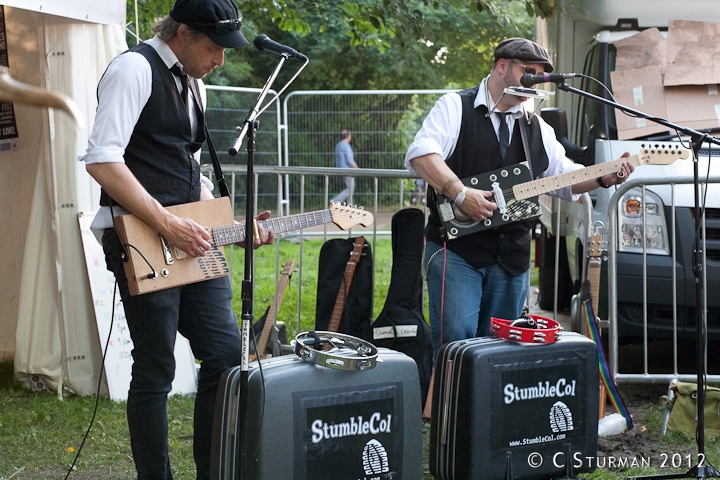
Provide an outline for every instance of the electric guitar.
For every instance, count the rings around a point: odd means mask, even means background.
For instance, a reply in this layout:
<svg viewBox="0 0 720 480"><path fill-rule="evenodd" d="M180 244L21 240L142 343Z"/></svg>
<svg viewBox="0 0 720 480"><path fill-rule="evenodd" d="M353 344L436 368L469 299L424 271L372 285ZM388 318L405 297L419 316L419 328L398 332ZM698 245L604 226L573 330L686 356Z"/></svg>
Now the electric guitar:
<svg viewBox="0 0 720 480"><path fill-rule="evenodd" d="M354 275L355 269L362 256L362 251L365 245L365 238L361 236L355 239L353 250L350 253L350 258L346 265L343 279L341 283L328 327L328 331L336 333L339 332L339 328L345 307L346 301Z"/></svg>
<svg viewBox="0 0 720 480"><path fill-rule="evenodd" d="M250 360L265 359L278 354L272 352L279 350L278 346L277 333L275 328L277 314L281 305L294 268L295 260L288 260L285 264L277 284L276 293L265 317L260 336L257 343L256 354L250 354ZM268 349L272 336L274 345Z"/></svg>
<svg viewBox="0 0 720 480"><path fill-rule="evenodd" d="M211 235L211 248L204 256L190 257L180 250L172 247L164 237L142 220L131 214L114 217L115 227L127 254L124 265L131 296L229 275L229 268L223 250L219 247L245 241L246 222L235 222L229 198L222 197L211 200L166 207L169 212L182 217L191 218L208 229ZM267 232L281 233L328 223L335 223L339 228L346 230L356 225L371 226L374 220L372 212L339 204L332 204L328 209L257 221Z"/></svg>
<svg viewBox="0 0 720 480"><path fill-rule="evenodd" d="M461 180L467 187L490 191L497 208L491 217L482 221L474 220L450 199L433 189L437 211L443 227L445 238L449 240L483 230L538 217L541 213L537 196L620 171L623 163L629 162L635 166L644 165L668 165L679 159L687 159L691 155L689 150L672 147L659 146L644 148L639 154L610 161L554 176L533 180L526 162L465 178Z"/></svg>

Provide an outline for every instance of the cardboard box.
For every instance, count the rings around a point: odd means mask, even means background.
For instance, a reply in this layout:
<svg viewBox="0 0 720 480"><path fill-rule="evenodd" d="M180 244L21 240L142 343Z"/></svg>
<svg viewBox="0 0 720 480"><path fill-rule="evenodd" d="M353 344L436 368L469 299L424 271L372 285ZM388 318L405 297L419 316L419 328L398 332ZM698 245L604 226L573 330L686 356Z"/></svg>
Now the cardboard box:
<svg viewBox="0 0 720 480"><path fill-rule="evenodd" d="M669 121L684 127L696 130L720 127L720 95L718 95L718 85L699 85L695 86L675 86L665 87L665 95L668 111Z"/></svg>
<svg viewBox="0 0 720 480"><path fill-rule="evenodd" d="M695 85L710 85L720 83L720 27L719 23L673 20L669 22L667 52L667 62L664 80L664 86Z"/></svg>
<svg viewBox="0 0 720 480"><path fill-rule="evenodd" d="M640 32L632 36L618 41L614 43L616 50L616 56L615 69L619 71L631 69L640 68L647 66L658 66L662 76L666 65L667 51L667 40L657 28L651 28Z"/></svg>
<svg viewBox="0 0 720 480"><path fill-rule="evenodd" d="M718 92L720 77L720 23L674 20L669 23L667 42L657 29L649 29L627 38L616 42L616 71L611 73L614 96L618 103L643 113L666 120L679 126L697 130L720 127L720 96ZM619 140L625 140L660 133L669 132L669 128L645 119L631 117L616 108L616 121Z"/></svg>
<svg viewBox="0 0 720 480"><path fill-rule="evenodd" d="M668 120L669 115L659 66L654 65L640 68L611 72L611 77L613 88L613 94L617 103L646 114ZM615 109L618 134L618 140L625 140L658 133L668 132L669 128L645 119L628 116L619 109Z"/></svg>

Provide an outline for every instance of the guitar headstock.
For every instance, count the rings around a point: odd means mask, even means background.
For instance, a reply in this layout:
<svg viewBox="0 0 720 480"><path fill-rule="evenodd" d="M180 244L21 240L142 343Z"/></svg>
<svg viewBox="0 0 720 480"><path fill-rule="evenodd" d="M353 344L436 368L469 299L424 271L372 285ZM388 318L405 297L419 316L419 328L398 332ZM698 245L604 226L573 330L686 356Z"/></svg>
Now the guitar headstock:
<svg viewBox="0 0 720 480"><path fill-rule="evenodd" d="M292 259L287 261L286 262L283 267L283 269L281 273L281 276L291 276L294 270L294 264L296 263Z"/></svg>
<svg viewBox="0 0 720 480"><path fill-rule="evenodd" d="M591 236L588 249L590 259L591 258L599 258L603 256L603 235L599 234L596 234Z"/></svg>
<svg viewBox="0 0 720 480"><path fill-rule="evenodd" d="M642 149L640 153L637 156L640 165L668 165L679 159L688 159L690 156L690 150L679 148L672 145L665 145L657 144Z"/></svg>
<svg viewBox="0 0 720 480"><path fill-rule="evenodd" d="M356 208L337 203L332 203L329 208L332 214L333 222L341 229L346 230L359 224L365 227L371 226L374 221L374 217L372 213L361 208Z"/></svg>

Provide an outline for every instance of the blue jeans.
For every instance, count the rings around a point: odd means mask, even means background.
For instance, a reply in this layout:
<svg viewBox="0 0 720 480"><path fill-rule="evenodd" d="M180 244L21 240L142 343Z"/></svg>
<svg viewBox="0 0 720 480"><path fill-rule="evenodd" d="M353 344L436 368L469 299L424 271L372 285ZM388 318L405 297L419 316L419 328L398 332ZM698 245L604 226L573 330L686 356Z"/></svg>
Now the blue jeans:
<svg viewBox="0 0 720 480"><path fill-rule="evenodd" d="M529 290L529 270L519 276L513 277L497 264L477 269L471 266L459 256L437 244L428 241L426 245L423 267L426 273L428 290L433 349L435 358L441 346L450 342L481 336L489 335L490 317L514 319L520 316Z"/></svg>
<svg viewBox="0 0 720 480"><path fill-rule="evenodd" d="M237 320L231 306L232 291L229 278L224 277L136 296L130 296L124 271L118 256L119 241L114 230L106 230L103 240L108 266L116 275L133 344L133 366L127 404L127 415L133 456L139 479L172 479L168 453L168 433L167 398L175 372L174 346L177 331L189 340L194 356L201 361L194 411L194 439L193 450L198 479L209 479L212 428L216 395L221 374L241 362L241 338Z"/></svg>

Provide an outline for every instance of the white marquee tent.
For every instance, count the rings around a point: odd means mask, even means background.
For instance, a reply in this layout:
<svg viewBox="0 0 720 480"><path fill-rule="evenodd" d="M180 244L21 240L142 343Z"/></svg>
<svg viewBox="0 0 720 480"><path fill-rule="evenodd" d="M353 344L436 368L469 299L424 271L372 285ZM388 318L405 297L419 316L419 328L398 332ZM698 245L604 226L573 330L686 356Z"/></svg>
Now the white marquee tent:
<svg viewBox="0 0 720 480"><path fill-rule="evenodd" d="M78 220L79 213L96 211L99 188L76 158L84 153L95 113L97 83L111 59L127 48L125 37L125 0L0 0L4 8L8 67L12 78L23 83L67 95L77 104L87 126L82 131L64 111L14 103L14 112L17 129L17 148L0 154L3 206L0 210L0 249L4 254L0 266L0 275L4 286L0 291L0 358L14 358L15 376L30 387L61 391L67 389L79 395L95 394L102 359L94 302Z"/></svg>

